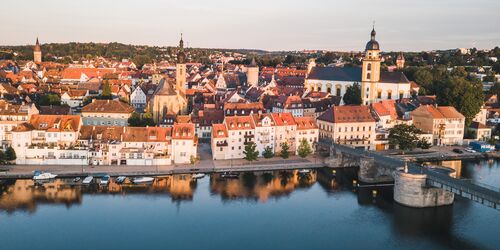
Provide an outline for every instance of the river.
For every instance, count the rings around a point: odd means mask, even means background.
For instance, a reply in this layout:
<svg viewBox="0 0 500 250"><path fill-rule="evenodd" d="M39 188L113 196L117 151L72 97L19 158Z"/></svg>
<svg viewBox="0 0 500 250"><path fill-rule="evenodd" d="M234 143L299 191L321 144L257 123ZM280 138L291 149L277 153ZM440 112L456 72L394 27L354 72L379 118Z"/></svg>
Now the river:
<svg viewBox="0 0 500 250"><path fill-rule="evenodd" d="M106 188L95 184L89 186L75 185L72 180L58 179L48 183L36 184L31 180L4 181L0 185L0 249L224 249L436 249L498 249L500 226L500 212L457 196L453 205L439 208L415 209L399 205L392 200L392 187L353 187L353 181L357 178L355 169L338 170L334 177L329 169L320 169L307 174L301 174L296 171L241 174L239 179L225 179L215 174L195 181L190 175L158 176L152 184L140 185L111 183ZM461 176L499 187L500 183L500 161L456 161L442 164L455 168ZM377 192L374 198L373 189Z"/></svg>

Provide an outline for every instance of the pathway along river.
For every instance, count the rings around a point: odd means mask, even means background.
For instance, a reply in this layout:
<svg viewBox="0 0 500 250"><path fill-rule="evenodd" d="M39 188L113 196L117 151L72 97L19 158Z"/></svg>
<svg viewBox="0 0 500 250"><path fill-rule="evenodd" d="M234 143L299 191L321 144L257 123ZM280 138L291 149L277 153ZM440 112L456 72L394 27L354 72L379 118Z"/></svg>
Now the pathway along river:
<svg viewBox="0 0 500 250"><path fill-rule="evenodd" d="M453 206L424 209L414 209L395 204L392 199L392 187L377 187L377 197L372 197L373 187L353 188L352 181L357 178L354 169L339 171L332 177L330 170L321 169L308 174L300 174L296 171L242 174L239 179L222 179L217 174L194 181L189 174L159 177L150 185L118 185L112 182L106 189L96 184L86 187L72 184L72 180L59 179L37 186L30 180L4 181L0 186L0 249L240 249L429 249L474 248L499 249L500 212L462 198L457 198ZM500 187L500 162L476 161L456 162L443 164L456 168L462 176Z"/></svg>

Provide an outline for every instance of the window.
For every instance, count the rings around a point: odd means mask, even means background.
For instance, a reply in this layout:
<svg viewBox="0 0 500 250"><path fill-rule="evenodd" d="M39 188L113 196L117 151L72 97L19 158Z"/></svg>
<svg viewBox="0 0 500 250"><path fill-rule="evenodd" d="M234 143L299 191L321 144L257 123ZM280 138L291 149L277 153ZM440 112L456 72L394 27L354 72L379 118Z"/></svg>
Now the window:
<svg viewBox="0 0 500 250"><path fill-rule="evenodd" d="M382 98L382 91L380 90L378 90L377 94L377 98L380 99Z"/></svg>
<svg viewBox="0 0 500 250"><path fill-rule="evenodd" d="M368 81L369 80L371 79L371 74L369 73L368 72L366 77Z"/></svg>
<svg viewBox="0 0 500 250"><path fill-rule="evenodd" d="M337 87L336 92L336 96L341 96L341 88L339 87Z"/></svg>
<svg viewBox="0 0 500 250"><path fill-rule="evenodd" d="M367 70L371 70L371 63L368 63L367 66Z"/></svg>
<svg viewBox="0 0 500 250"><path fill-rule="evenodd" d="M388 91L387 94L387 99L390 99L388 100L392 99L392 91Z"/></svg>

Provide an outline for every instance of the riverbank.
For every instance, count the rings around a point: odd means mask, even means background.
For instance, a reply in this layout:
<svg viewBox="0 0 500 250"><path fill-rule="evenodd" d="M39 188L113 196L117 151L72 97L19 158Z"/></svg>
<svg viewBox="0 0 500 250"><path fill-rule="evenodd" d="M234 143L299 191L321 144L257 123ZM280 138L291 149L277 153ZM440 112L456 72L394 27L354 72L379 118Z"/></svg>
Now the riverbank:
<svg viewBox="0 0 500 250"><path fill-rule="evenodd" d="M207 161L201 161L197 164L145 166L111 165L102 165L96 166L82 165L9 165L1 166L0 179L21 179L33 177L33 171L38 170L55 174L59 177L65 177L69 178L93 175L107 174L111 176L152 176L178 174L209 173L233 172L260 171L288 170L308 168L319 168L325 166L323 159L311 157L307 158L293 157L285 160L280 158L266 159L259 159L259 161L251 162L239 159L237 160Z"/></svg>

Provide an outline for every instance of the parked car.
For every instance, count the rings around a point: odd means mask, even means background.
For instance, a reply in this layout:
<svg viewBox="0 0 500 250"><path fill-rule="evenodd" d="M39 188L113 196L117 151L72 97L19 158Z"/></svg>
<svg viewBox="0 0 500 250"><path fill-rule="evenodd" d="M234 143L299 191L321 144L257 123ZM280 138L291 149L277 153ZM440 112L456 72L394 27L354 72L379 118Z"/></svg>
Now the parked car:
<svg viewBox="0 0 500 250"><path fill-rule="evenodd" d="M453 152L460 154L464 153L463 152L461 149L455 148L454 147Z"/></svg>

